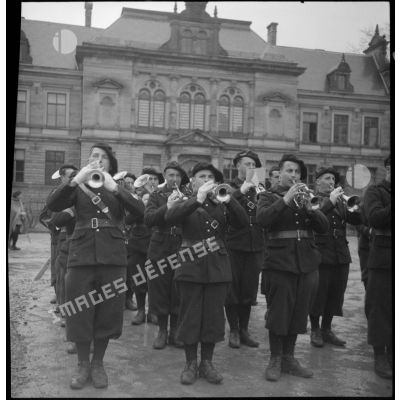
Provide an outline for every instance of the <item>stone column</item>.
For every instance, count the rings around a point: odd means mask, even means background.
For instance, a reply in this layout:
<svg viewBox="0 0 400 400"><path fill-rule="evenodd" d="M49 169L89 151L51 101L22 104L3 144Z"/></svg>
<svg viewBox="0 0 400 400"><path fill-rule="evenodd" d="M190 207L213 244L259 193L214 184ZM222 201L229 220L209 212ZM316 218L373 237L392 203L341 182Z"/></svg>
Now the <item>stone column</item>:
<svg viewBox="0 0 400 400"><path fill-rule="evenodd" d="M168 130L171 131L176 131L178 127L177 120L177 98L178 92L177 94L179 76L177 75L170 75L170 95L169 93L170 101L169 122Z"/></svg>
<svg viewBox="0 0 400 400"><path fill-rule="evenodd" d="M210 94L211 92L210 105L210 130L211 134L216 136L218 131L217 124L217 101L218 85L220 80L215 78L210 78L211 89Z"/></svg>
<svg viewBox="0 0 400 400"><path fill-rule="evenodd" d="M244 123L244 133L248 135L249 136L253 136L254 134L254 129L255 123L254 119L255 113L255 86L254 81L248 81L249 91L249 103L247 109L248 119L248 123L246 126Z"/></svg>

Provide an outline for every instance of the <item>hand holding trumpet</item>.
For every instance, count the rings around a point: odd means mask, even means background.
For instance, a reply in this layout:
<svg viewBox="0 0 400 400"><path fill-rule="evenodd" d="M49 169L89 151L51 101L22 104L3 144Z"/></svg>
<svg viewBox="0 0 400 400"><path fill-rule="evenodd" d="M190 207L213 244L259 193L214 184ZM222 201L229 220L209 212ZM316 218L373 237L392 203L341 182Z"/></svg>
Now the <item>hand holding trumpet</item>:
<svg viewBox="0 0 400 400"><path fill-rule="evenodd" d="M336 204L339 199L343 194L344 193L342 187L338 186L338 187L332 190L330 194L330 201L331 201L333 205L337 205Z"/></svg>
<svg viewBox="0 0 400 400"><path fill-rule="evenodd" d="M92 161L92 162L82 168L76 175L72 180L71 182L76 184L77 185L87 182L90 178L94 170L102 170L99 167L98 161Z"/></svg>
<svg viewBox="0 0 400 400"><path fill-rule="evenodd" d="M301 191L301 188L306 187L306 185L300 182L298 183L294 183L289 189L285 195L284 195L283 200L287 206L288 205L289 205Z"/></svg>
<svg viewBox="0 0 400 400"><path fill-rule="evenodd" d="M217 184L212 181L208 181L199 187L197 194L197 201L201 203L202 205L206 199L208 195L208 193L212 193L212 192L217 186Z"/></svg>

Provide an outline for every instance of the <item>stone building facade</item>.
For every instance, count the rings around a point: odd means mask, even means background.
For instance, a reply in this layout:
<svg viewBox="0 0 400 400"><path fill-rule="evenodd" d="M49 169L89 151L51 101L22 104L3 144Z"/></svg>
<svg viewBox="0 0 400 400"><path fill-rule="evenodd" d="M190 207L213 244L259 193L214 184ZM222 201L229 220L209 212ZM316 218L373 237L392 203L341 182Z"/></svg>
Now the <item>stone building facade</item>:
<svg viewBox="0 0 400 400"><path fill-rule="evenodd" d="M263 164L259 175L262 180L271 166L276 164L283 153L296 153L304 159L309 171L308 184L312 185L315 168L327 164L336 166L344 176L348 167L357 164L367 165L375 179L380 178L382 161L390 150L390 72L386 53L387 41L377 30L364 54L349 54L280 46L276 45L277 23L268 25L268 41L264 40L250 29L251 22L225 19L208 15L205 2L187 3L184 12L158 12L124 8L119 19L105 29L91 28L91 3L86 3L86 27L21 19L21 37L13 189L23 189L26 198L40 206L54 183L49 177L62 163L85 164L90 146L101 140L111 144L119 161L119 170L128 170L138 175L144 166L153 166L161 170L168 160L178 160L188 171L196 161L209 161L222 170L228 180L236 174L231 161L238 151L249 148L258 153Z"/></svg>

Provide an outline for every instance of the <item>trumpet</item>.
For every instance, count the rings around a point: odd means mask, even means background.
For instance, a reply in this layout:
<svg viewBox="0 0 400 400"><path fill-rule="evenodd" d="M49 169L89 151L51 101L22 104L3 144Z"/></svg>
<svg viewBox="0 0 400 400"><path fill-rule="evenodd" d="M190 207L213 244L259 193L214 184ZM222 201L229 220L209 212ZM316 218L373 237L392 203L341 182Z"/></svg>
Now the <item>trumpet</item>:
<svg viewBox="0 0 400 400"><path fill-rule="evenodd" d="M99 170L95 170L91 172L87 184L94 189L98 188L103 186L105 178L103 173Z"/></svg>
<svg viewBox="0 0 400 400"><path fill-rule="evenodd" d="M349 212L354 212L358 210L359 210L359 205L361 201L360 197L356 195L350 196L348 196L343 193L339 196L339 198L346 207ZM333 187L332 191L334 189Z"/></svg>
<svg viewBox="0 0 400 400"><path fill-rule="evenodd" d="M299 209L303 207L311 208L312 210L316 210L320 208L320 202L319 197L314 195L314 192L305 185L299 188L297 193L293 200L295 204Z"/></svg>
<svg viewBox="0 0 400 400"><path fill-rule="evenodd" d="M212 197L217 198L215 199L222 203L227 201L229 198L232 191L232 187L228 184L224 183L215 187L212 192L210 192Z"/></svg>
<svg viewBox="0 0 400 400"><path fill-rule="evenodd" d="M175 182L174 181L174 185L175 189L174 190L177 194L180 200L187 200L188 198L185 194L181 192L177 183Z"/></svg>

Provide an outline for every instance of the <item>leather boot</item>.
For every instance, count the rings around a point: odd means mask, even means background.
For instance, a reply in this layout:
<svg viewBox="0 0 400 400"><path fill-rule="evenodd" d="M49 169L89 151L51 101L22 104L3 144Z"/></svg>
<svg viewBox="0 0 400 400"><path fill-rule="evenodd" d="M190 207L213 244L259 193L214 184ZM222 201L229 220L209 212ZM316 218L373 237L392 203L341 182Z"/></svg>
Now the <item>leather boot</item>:
<svg viewBox="0 0 400 400"><path fill-rule="evenodd" d="M335 345L335 346L344 347L346 343L347 342L339 338L334 334L332 330L328 329L330 330L321 330L322 336L323 341Z"/></svg>
<svg viewBox="0 0 400 400"><path fill-rule="evenodd" d="M209 360L201 360L199 367L199 377L205 378L209 383L218 384L223 381L223 376L215 369L211 361Z"/></svg>
<svg viewBox="0 0 400 400"><path fill-rule="evenodd" d="M167 331L165 330L159 330L156 338L153 343L153 348L156 349L164 349L167 343Z"/></svg>
<svg viewBox="0 0 400 400"><path fill-rule="evenodd" d="M229 342L229 346L232 348L240 348L240 341L239 334L238 330L232 330L230 331Z"/></svg>
<svg viewBox="0 0 400 400"><path fill-rule="evenodd" d="M89 361L81 361L79 362L78 363L78 368L77 370L72 377L70 384L70 388L73 389L81 389L84 387L90 376L90 365Z"/></svg>
<svg viewBox="0 0 400 400"><path fill-rule="evenodd" d="M270 360L265 372L265 376L266 380L271 381L278 381L281 375L281 370L282 356L280 355L272 356L271 354Z"/></svg>
<svg viewBox="0 0 400 400"><path fill-rule="evenodd" d="M198 370L197 359L187 362L183 371L180 378L181 383L184 384L188 385L192 384L196 381L198 373Z"/></svg>
<svg viewBox="0 0 400 400"><path fill-rule="evenodd" d="M324 342L322 336L321 330L322 329L318 328L315 330L311 330L310 339L310 343L315 347L322 347L324 346Z"/></svg>
<svg viewBox="0 0 400 400"><path fill-rule="evenodd" d="M137 313L133 319L131 323L133 325L140 325L144 323L145 321L145 310L142 308L140 308Z"/></svg>
<svg viewBox="0 0 400 400"><path fill-rule="evenodd" d="M56 304L57 300L56 296L54 295L50 301L51 304Z"/></svg>
<svg viewBox="0 0 400 400"><path fill-rule="evenodd" d="M70 354L76 354L77 352L76 344L73 342L67 342L67 353Z"/></svg>
<svg viewBox="0 0 400 400"><path fill-rule="evenodd" d="M91 365L91 371L90 371L93 384L94 388L106 388L108 385L108 377L105 371L103 364L103 362L99 360L92 360Z"/></svg>
<svg viewBox="0 0 400 400"><path fill-rule="evenodd" d="M392 379L393 375L392 370L388 362L386 353L381 355L375 355L374 358L374 364L375 373L379 376L385 379Z"/></svg>
<svg viewBox="0 0 400 400"><path fill-rule="evenodd" d="M254 347L258 347L259 345L259 343L250 337L248 330L241 330L240 333L240 343L247 345L245 346Z"/></svg>
<svg viewBox="0 0 400 400"><path fill-rule="evenodd" d="M313 372L306 368L300 365L299 360L295 359L293 355L283 355L282 358L281 371L292 375L301 377L306 378L310 378L313 376Z"/></svg>
<svg viewBox="0 0 400 400"><path fill-rule="evenodd" d="M127 310L128 309L132 311L136 311L137 309L137 307L135 303L132 298L127 298L125 302L125 306Z"/></svg>

